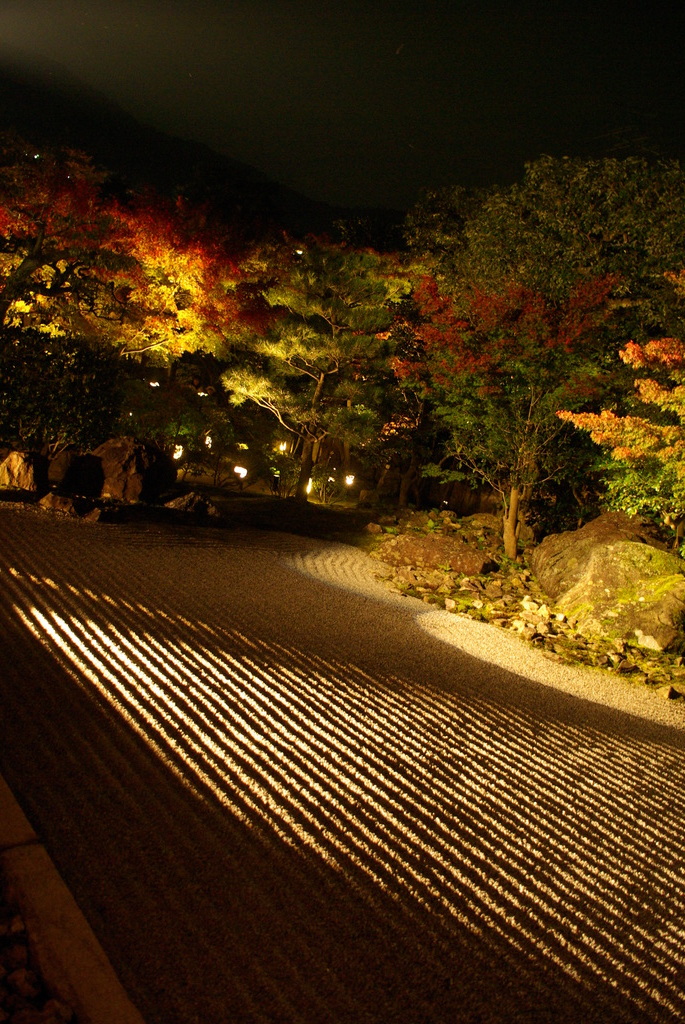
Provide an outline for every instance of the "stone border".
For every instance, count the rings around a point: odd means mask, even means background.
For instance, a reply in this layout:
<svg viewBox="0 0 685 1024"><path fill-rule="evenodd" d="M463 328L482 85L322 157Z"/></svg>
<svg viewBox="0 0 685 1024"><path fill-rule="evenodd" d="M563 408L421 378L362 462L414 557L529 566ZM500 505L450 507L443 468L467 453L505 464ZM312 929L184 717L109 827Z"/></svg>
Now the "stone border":
<svg viewBox="0 0 685 1024"><path fill-rule="evenodd" d="M54 995L72 1008L79 1024L144 1024L143 1018L129 999L93 932L3 778L0 775L0 864L25 923L32 955L45 984Z"/></svg>

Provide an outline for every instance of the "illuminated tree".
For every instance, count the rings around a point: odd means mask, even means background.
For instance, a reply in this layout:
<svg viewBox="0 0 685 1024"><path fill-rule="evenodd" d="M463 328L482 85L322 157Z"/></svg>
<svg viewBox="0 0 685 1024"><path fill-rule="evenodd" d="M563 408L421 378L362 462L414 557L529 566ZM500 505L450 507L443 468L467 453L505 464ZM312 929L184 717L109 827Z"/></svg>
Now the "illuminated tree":
<svg viewBox="0 0 685 1024"><path fill-rule="evenodd" d="M229 241L199 221L194 212L149 195L116 197L107 194L105 173L95 169L87 156L70 150L38 152L16 137L5 137L0 147L0 323L14 327L33 327L47 334L73 334L99 344L111 344L123 355L154 357L163 361L200 348L215 352L250 322L237 291L242 277Z"/></svg>
<svg viewBox="0 0 685 1024"><path fill-rule="evenodd" d="M380 426L374 410L374 367L387 357L386 333L392 321L391 303L400 297L407 286L389 260L370 250L360 251L313 242L297 252L280 280L262 293L269 306L281 315L265 337L256 339L251 347L251 362L227 371L223 379L235 405L250 400L275 416L280 425L295 436L301 452L300 474L295 495L298 500L305 500L318 445L329 436L349 445L371 438Z"/></svg>
<svg viewBox="0 0 685 1024"><path fill-rule="evenodd" d="M115 226L111 212L99 197L104 177L84 154L65 149L59 154L37 151L18 138L5 137L0 148L0 323L11 326L64 327L69 318L67 307L75 314L81 305L95 306L95 293L103 294L103 286L117 268L127 262L127 258L113 246Z"/></svg>
<svg viewBox="0 0 685 1024"><path fill-rule="evenodd" d="M607 470L610 503L630 513L646 512L659 514L670 522L685 517L685 342L672 338L664 338L641 345L631 342L619 354L627 365L651 374L635 380L635 396L644 409L645 415L620 415L608 408L598 413L580 413L567 410L557 413L560 419L588 432L594 442L609 451L611 460ZM664 379L671 381L673 386L666 386Z"/></svg>
<svg viewBox="0 0 685 1024"><path fill-rule="evenodd" d="M567 461L568 432L555 414L561 406L579 404L596 390L598 373L593 346L596 330L606 314L605 305L612 280L595 280L577 288L567 301L554 303L530 289L513 285L495 294L474 290L460 298L459 310L449 296L442 294L433 278L425 278L414 297L425 322L416 332L422 348L409 359L395 361L397 377L432 401L436 415L449 432L445 461L431 471L445 479L475 478L488 484L502 496L504 546L507 557L516 557L521 506L545 481L563 475ZM448 460L455 468L445 471Z"/></svg>
<svg viewBox="0 0 685 1024"><path fill-rule="evenodd" d="M241 336L243 312L237 291L241 276L236 259L228 254L225 240L206 229L198 231L190 213L178 202L175 207L153 196L140 196L116 207L117 246L129 259L110 279L109 286L117 305L108 309L111 334L117 338L120 352L125 355L153 354L164 361L192 351L222 352L229 337Z"/></svg>

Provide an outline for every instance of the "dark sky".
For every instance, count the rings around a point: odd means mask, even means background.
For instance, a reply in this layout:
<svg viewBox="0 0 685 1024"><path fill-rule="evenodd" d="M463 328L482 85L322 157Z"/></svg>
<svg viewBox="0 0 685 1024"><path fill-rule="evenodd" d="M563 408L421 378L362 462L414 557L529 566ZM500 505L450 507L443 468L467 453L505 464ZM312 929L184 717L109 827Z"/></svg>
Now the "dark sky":
<svg viewBox="0 0 685 1024"><path fill-rule="evenodd" d="M207 144L314 198L342 204L405 207L414 202L421 188L449 184L505 183L520 177L524 162L545 153L583 156L648 151L685 156L685 4L683 0L640 2L549 0L267 0L0 0L0 44L28 61L53 60L148 124Z"/></svg>

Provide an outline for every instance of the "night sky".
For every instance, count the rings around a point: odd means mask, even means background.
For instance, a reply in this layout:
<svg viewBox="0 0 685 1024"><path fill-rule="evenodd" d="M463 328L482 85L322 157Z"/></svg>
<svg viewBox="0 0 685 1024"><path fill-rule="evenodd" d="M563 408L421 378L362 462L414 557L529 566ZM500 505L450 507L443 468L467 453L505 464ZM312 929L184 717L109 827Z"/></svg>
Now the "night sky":
<svg viewBox="0 0 685 1024"><path fill-rule="evenodd" d="M337 204L407 208L425 186L507 183L520 177L524 162L542 154L592 156L636 153L685 157L685 4L670 2L572 2L568 0L336 0L0 0L0 49L22 63L55 62L89 86L98 89L146 124L207 144L310 197Z"/></svg>

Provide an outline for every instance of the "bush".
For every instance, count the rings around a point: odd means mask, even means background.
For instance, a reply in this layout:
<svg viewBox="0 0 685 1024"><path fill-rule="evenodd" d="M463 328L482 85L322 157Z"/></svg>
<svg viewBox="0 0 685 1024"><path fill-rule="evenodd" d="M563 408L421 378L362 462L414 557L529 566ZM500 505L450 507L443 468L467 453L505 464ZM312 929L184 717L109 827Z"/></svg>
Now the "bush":
<svg viewBox="0 0 685 1024"><path fill-rule="evenodd" d="M87 449L96 446L111 435L118 414L122 364L112 350L95 348L78 336L52 336L34 329L3 331L0 335L0 439L10 445L46 451L53 454L69 446Z"/></svg>

